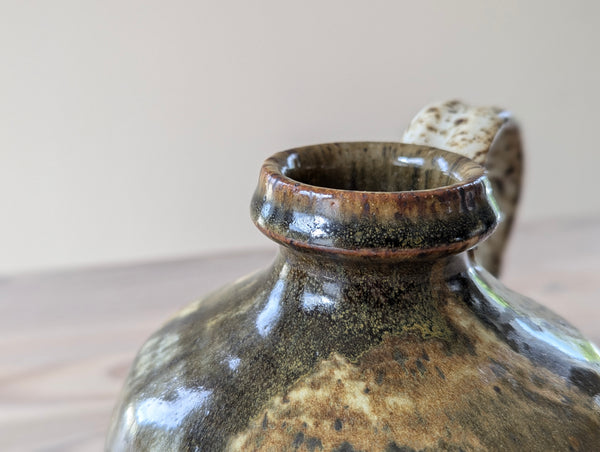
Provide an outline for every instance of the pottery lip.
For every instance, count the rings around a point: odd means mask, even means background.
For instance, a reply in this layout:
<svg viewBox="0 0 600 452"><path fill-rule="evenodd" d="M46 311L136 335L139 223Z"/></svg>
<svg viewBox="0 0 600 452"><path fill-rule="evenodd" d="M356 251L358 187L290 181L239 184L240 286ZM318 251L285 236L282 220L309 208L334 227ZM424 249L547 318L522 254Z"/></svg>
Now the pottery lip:
<svg viewBox="0 0 600 452"><path fill-rule="evenodd" d="M425 258L457 253L473 247L492 232L499 220L499 212L492 195L485 169L471 160L458 154L426 146L389 142L347 142L307 146L277 153L266 160L261 168L258 185L251 203L251 216L257 227L270 238L288 247L342 255L393 258Z"/></svg>

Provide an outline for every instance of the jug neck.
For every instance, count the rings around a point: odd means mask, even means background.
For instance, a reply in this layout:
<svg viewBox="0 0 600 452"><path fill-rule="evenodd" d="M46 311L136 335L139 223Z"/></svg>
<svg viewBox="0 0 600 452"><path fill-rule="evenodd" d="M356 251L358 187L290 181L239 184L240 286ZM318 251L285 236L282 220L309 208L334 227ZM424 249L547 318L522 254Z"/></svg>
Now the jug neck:
<svg viewBox="0 0 600 452"><path fill-rule="evenodd" d="M266 160L261 169L259 181L251 203L251 216L256 225L265 235L284 246L297 251L332 258L356 258L378 261L428 261L460 253L473 247L490 235L499 220L499 212L491 193L490 185L483 167L460 155L426 146L399 143L355 142L309 146L278 153Z"/></svg>
<svg viewBox="0 0 600 452"><path fill-rule="evenodd" d="M375 286L382 290L386 287L396 287L399 283L408 282L414 286L430 286L437 284L441 284L458 276L467 274L469 269L477 266L470 251L457 254L452 254L431 259L407 259L369 258L329 253L316 253L308 252L304 249L299 249L281 245L273 267L275 273L280 273L282 268L287 267L294 270L294 277L306 281L326 280L336 284L348 286L365 284Z"/></svg>

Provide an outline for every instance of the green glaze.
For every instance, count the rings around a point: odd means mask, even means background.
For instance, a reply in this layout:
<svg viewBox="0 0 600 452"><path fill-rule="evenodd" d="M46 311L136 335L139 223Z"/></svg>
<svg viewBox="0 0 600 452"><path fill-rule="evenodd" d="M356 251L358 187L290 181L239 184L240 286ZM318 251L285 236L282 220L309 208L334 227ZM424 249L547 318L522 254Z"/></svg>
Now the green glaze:
<svg viewBox="0 0 600 452"><path fill-rule="evenodd" d="M600 359L597 350L565 321L531 301L509 291L475 261L470 250L494 231L499 215L483 168L459 155L424 146L390 143L339 143L302 148L275 155L264 163L250 212L259 229L282 246L272 266L236 282L190 305L155 333L141 349L133 365L117 406L107 441L107 450L391 450L594 450L600 448Z"/></svg>

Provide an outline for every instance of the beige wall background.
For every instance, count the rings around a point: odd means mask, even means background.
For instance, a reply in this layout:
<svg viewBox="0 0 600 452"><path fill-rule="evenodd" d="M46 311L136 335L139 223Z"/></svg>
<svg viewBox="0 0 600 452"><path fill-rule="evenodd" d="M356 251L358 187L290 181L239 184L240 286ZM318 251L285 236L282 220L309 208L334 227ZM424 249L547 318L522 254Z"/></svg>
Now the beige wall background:
<svg viewBox="0 0 600 452"><path fill-rule="evenodd" d="M567 215L582 218L600 213L597 185L600 156L597 139L600 106L600 1L301 1L3 1L0 7L0 274L171 257L268 245L249 221L248 206L262 160L274 152L299 145L340 140L396 140L412 116L426 103L439 99L460 98L475 104L496 104L512 110L522 122L527 154L527 180L519 219L525 221Z"/></svg>

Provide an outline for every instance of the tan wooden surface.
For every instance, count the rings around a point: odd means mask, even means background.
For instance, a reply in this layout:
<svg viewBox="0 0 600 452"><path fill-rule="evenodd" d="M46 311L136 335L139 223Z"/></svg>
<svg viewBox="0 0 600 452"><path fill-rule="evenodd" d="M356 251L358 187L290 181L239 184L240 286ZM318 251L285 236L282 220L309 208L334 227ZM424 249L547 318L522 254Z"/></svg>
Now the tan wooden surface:
<svg viewBox="0 0 600 452"><path fill-rule="evenodd" d="M130 363L144 339L174 312L199 296L271 261L275 251L275 246L266 249L175 261L119 266L22 276L0 279L0 451L102 451L103 440L113 405ZM535 298L566 317L594 341L600 344L600 217L582 220L559 220L518 225L505 262L503 280L509 287Z"/></svg>

